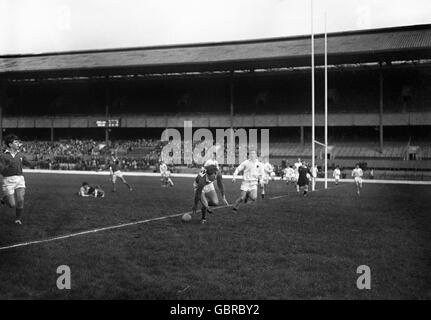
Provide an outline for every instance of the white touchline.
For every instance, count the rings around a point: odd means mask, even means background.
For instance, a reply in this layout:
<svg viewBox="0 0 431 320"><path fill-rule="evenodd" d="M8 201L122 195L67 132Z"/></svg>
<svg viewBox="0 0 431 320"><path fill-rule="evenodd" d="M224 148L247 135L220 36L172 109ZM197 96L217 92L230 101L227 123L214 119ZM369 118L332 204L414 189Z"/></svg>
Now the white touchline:
<svg viewBox="0 0 431 320"><path fill-rule="evenodd" d="M186 213L192 213L190 210L189 212L185 212L171 215L154 218L148 219L132 222L111 226L89 230L62 236L39 240L20 243L8 246L0 247L0 251L14 248L23 247L35 244L39 244L61 240L75 237L109 230L117 229L156 221L163 220L184 215ZM315 192L333 189L349 185L350 184L341 184L332 188L322 189L318 189L313 192ZM217 210L233 206L231 204L213 208L212 210ZM288 196L287 194L273 197L268 199L273 200L283 198Z"/></svg>
<svg viewBox="0 0 431 320"><path fill-rule="evenodd" d="M117 225L94 229L66 235L62 236L59 236L51 238L39 240L20 243L3 247L0 247L0 251L13 248L22 247L31 245L56 241L88 234L127 227L146 223L156 221L163 220L184 215L186 213L192 214L192 210L188 212L185 212L171 215L154 218L137 221L133 222L125 223ZM212 209L216 210L232 206L231 205L227 205L218 207Z"/></svg>

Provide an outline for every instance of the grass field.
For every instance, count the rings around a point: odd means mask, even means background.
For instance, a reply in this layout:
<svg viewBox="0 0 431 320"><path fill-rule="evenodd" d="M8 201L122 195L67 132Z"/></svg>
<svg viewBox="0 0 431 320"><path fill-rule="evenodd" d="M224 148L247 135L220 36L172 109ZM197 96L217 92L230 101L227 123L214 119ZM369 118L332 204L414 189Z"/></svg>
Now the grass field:
<svg viewBox="0 0 431 320"><path fill-rule="evenodd" d="M242 207L236 215L230 208L220 208L209 216L207 224L201 225L197 216L188 225L176 217L44 243L30 245L0 251L0 298L9 299L209 299L431 299L431 186L366 184L360 197L356 196L353 184L347 183L311 194L306 199L299 196L280 180L271 185L267 199ZM21 228L13 225L13 215L10 209L2 207L0 217L0 247L35 240L39 240L99 228L191 211L193 193L190 178L175 178L175 188L161 188L159 179L150 177L127 177L135 189L132 193L119 183L116 194L111 192L107 176L88 176L26 173L27 191L24 224ZM102 184L108 196L102 199L79 198L75 195L83 179L92 184ZM367 265L371 268L372 290L358 290L356 286L357 275L356 270L359 265ZM71 268L72 290L57 290L58 265L67 265ZM238 195L240 182L234 184L226 180L228 200L233 201ZM273 199L268 198L285 195L288 190L290 195Z"/></svg>

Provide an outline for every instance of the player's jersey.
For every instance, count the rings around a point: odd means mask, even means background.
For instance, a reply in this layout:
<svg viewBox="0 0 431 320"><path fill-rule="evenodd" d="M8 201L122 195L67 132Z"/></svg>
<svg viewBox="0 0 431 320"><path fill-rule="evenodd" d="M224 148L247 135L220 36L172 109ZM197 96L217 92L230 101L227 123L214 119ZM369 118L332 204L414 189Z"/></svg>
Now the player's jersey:
<svg viewBox="0 0 431 320"><path fill-rule="evenodd" d="M293 178L295 175L295 170L293 168L289 167L285 169L284 170L285 174L287 178Z"/></svg>
<svg viewBox="0 0 431 320"><path fill-rule="evenodd" d="M254 161L250 160L246 160L240 164L237 168L234 173L234 177L236 177L237 176L239 172L243 171L243 177L244 181L255 182L257 182L259 178L263 175L263 167L262 163L257 160Z"/></svg>
<svg viewBox="0 0 431 320"><path fill-rule="evenodd" d="M300 162L298 162L294 164L294 169L297 173L298 172L300 167L302 167L302 163Z"/></svg>
<svg viewBox="0 0 431 320"><path fill-rule="evenodd" d="M339 178L341 176L341 172L340 169L335 169L333 173L333 175L335 178Z"/></svg>
<svg viewBox="0 0 431 320"><path fill-rule="evenodd" d="M268 162L264 163L263 164L263 172L265 176L270 176L271 174L274 170L273 166Z"/></svg>
<svg viewBox="0 0 431 320"><path fill-rule="evenodd" d="M120 166L118 160L114 161L110 164L110 170L113 172L119 171L120 170Z"/></svg>
<svg viewBox="0 0 431 320"><path fill-rule="evenodd" d="M0 167L1 169L0 174L4 177L14 176L19 175L17 176L23 175L22 166L30 166L32 165L27 159L21 152L17 152L13 157L12 153L8 150L0 154Z"/></svg>
<svg viewBox="0 0 431 320"><path fill-rule="evenodd" d="M199 173L195 179L195 180L193 184L194 188L196 189L200 187L202 187L202 188L211 183L213 183L213 181L208 180L207 175L206 173Z"/></svg>
<svg viewBox="0 0 431 320"><path fill-rule="evenodd" d="M159 168L161 174L166 174L168 170L168 168L166 164L164 163L162 163Z"/></svg>
<svg viewBox="0 0 431 320"><path fill-rule="evenodd" d="M309 183L309 179L308 179L307 175L310 175L310 172L308 168L306 167L302 167L302 166L298 168L298 175L299 173L298 181L298 185L303 186L307 185Z"/></svg>
<svg viewBox="0 0 431 320"><path fill-rule="evenodd" d="M352 173L352 177L357 178L361 177L363 176L363 172L361 168L356 168L354 169L353 169Z"/></svg>
<svg viewBox="0 0 431 320"><path fill-rule="evenodd" d="M83 186L81 186L79 191L79 195L82 196L88 195L88 189Z"/></svg>

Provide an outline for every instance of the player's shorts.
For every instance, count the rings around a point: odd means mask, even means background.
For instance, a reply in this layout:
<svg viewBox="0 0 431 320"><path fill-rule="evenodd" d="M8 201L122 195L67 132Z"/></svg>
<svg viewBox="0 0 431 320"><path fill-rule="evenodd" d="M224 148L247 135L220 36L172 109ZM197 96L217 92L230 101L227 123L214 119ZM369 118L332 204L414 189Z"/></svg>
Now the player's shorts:
<svg viewBox="0 0 431 320"><path fill-rule="evenodd" d="M26 188L25 183L24 176L22 175L17 175L13 176L5 177L3 179L2 189L4 194L7 195L12 195L15 193L15 189L22 188Z"/></svg>
<svg viewBox="0 0 431 320"><path fill-rule="evenodd" d="M336 175L335 177L334 175L335 180L340 180L340 176Z"/></svg>
<svg viewBox="0 0 431 320"><path fill-rule="evenodd" d="M257 190L257 181L243 181L240 188L241 191L249 192L250 191Z"/></svg>
<svg viewBox="0 0 431 320"><path fill-rule="evenodd" d="M203 190L201 190L205 193L206 193L210 192L215 191L214 183L212 183L214 182L210 183L204 186Z"/></svg>
<svg viewBox="0 0 431 320"><path fill-rule="evenodd" d="M114 172L112 176L112 182L115 183L118 177L119 178L123 178L123 173L119 170L118 170Z"/></svg>
<svg viewBox="0 0 431 320"><path fill-rule="evenodd" d="M205 185L202 190L203 193L207 193L210 192L215 191L214 183L212 182L210 183ZM193 182L193 187L195 191L197 190L198 186L199 185L195 182Z"/></svg>
<svg viewBox="0 0 431 320"><path fill-rule="evenodd" d="M362 178L360 177L355 177L354 179L356 183L362 184Z"/></svg>

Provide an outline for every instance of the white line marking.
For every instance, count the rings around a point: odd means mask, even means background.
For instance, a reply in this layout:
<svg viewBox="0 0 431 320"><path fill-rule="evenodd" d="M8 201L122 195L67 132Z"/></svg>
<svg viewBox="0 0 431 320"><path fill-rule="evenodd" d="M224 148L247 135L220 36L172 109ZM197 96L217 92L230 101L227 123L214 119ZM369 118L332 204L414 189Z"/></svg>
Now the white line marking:
<svg viewBox="0 0 431 320"><path fill-rule="evenodd" d="M127 223L119 224L120 225L111 226L89 230L62 236L59 236L51 238L33 241L21 243L16 244L3 247L0 247L0 251L9 249L14 248L27 246L35 244L45 243L75 237L83 235L95 233L99 232L127 227L146 223L155 221L164 220L175 217L181 216L187 213L191 214L193 212L191 211L185 212L171 215L154 218L148 219ZM213 210L217 210L233 206L231 205L220 206L212 209Z"/></svg>
<svg viewBox="0 0 431 320"><path fill-rule="evenodd" d="M186 212L170 215L148 219L111 226L89 230L62 236L39 240L20 243L8 246L0 247L0 251L14 248L23 247L35 244L39 244L44 243L56 241L70 238L90 234L110 230L128 227L151 222L156 221L165 220L170 218L182 216L186 213L192 214L192 210L188 212ZM211 209L214 210L218 210L229 207L232 207L232 203L228 205L220 206ZM343 186L348 185L346 184L326 189L320 189L313 191L316 192L326 190L334 189ZM268 198L272 200L283 198L288 196L288 194Z"/></svg>

